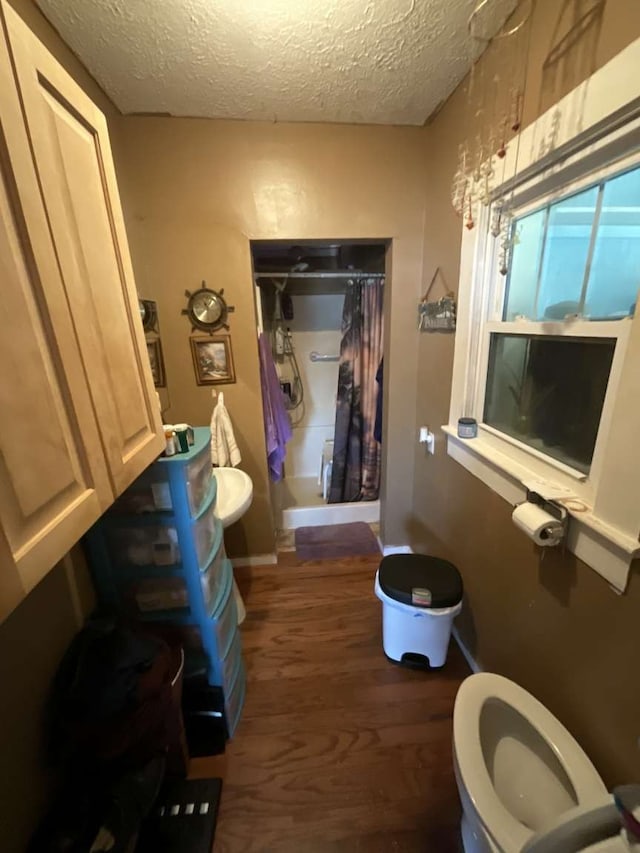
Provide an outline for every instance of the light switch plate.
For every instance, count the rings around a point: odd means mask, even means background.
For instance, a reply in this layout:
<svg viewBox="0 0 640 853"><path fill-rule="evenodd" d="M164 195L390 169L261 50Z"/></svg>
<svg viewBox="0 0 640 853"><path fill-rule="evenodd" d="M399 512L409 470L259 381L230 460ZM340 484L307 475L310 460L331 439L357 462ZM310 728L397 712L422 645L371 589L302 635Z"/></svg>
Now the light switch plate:
<svg viewBox="0 0 640 853"><path fill-rule="evenodd" d="M435 451L435 436L433 432L431 432L427 426L421 426L419 432L419 443L426 444L427 452L433 455Z"/></svg>

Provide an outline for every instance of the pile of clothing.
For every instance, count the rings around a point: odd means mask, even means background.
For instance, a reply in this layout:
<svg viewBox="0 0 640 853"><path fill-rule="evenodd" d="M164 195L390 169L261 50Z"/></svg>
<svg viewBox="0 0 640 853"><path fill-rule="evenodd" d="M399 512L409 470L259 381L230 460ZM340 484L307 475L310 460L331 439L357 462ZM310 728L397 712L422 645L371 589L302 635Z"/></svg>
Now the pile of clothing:
<svg viewBox="0 0 640 853"><path fill-rule="evenodd" d="M175 688L181 673L181 650L172 649L161 639L143 634L109 619L93 619L77 635L63 659L53 686L49 719L48 745L52 760L61 772L62 784L52 809L36 832L30 847L32 853L125 853L135 838L141 822L151 808L165 776L167 761L183 738L179 691Z"/></svg>

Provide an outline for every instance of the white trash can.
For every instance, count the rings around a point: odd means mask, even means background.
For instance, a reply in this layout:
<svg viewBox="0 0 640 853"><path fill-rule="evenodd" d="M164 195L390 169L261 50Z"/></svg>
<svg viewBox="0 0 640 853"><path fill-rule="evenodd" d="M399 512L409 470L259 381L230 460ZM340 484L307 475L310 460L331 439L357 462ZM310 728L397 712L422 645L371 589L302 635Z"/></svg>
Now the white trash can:
<svg viewBox="0 0 640 853"><path fill-rule="evenodd" d="M383 648L388 658L396 662L414 666L427 664L432 668L442 667L445 662L454 618L461 611L463 592L462 578L456 567L447 561L421 554L397 554L384 557L376 574L374 592L382 602Z"/></svg>

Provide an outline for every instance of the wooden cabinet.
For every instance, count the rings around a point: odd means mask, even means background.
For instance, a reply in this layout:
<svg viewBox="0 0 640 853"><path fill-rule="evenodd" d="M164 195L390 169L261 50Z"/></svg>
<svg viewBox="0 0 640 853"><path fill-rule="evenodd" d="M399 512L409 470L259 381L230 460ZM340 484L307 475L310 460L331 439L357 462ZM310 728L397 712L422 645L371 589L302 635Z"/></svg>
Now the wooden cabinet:
<svg viewBox="0 0 640 853"><path fill-rule="evenodd" d="M153 386L142 327L140 323L137 298L105 118L101 112L37 40L13 10L6 10L9 39L37 170L73 318L88 375L94 408L100 425L110 474L119 495L159 453L156 393Z"/></svg>
<svg viewBox="0 0 640 853"><path fill-rule="evenodd" d="M0 350L0 528L0 619L41 579L115 499L161 452L164 442L140 319L130 259L104 117L41 45L11 8L2 3L5 31L0 31L0 280L2 284Z"/></svg>

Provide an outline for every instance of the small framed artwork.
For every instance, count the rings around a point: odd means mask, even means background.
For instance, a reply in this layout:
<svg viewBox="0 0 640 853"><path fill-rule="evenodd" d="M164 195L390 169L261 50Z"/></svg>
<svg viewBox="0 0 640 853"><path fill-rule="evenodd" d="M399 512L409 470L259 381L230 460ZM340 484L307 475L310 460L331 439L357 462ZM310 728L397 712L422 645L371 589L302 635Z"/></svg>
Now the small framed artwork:
<svg viewBox="0 0 640 853"><path fill-rule="evenodd" d="M230 337L226 335L219 336L192 336L190 340L197 384L201 385L230 384L236 382Z"/></svg>
<svg viewBox="0 0 640 853"><path fill-rule="evenodd" d="M146 343L154 384L156 388L166 387L166 381L165 370L161 342L159 338L151 339L147 339Z"/></svg>

